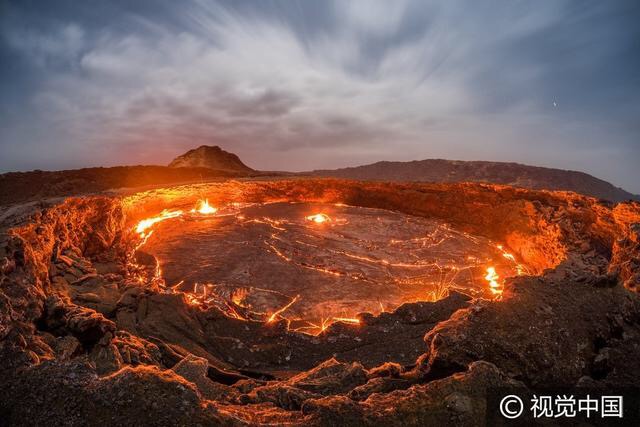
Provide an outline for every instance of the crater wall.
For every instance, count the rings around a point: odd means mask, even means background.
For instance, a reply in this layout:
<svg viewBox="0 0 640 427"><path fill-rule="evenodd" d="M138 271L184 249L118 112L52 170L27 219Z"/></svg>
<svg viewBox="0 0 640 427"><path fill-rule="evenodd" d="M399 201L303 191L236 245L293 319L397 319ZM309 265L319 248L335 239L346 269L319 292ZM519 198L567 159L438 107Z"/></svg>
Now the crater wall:
<svg viewBox="0 0 640 427"><path fill-rule="evenodd" d="M293 180L230 182L165 188L127 195L72 198L41 208L1 229L0 244L0 380L6 385L0 393L0 417L15 422L69 421L72 416L106 420L109 413L123 420L171 425L188 414L201 422L246 425L284 422L309 425L402 423L408 420L433 423L448 422L453 414L469 426L484 416L483 396L488 386L507 385L530 387L545 383L637 384L640 377L640 362L630 357L640 344L640 305L635 291L640 283L640 203L609 204L571 193L535 191L483 184L400 184L298 179ZM271 325L228 318L214 308L203 310L188 303L182 294L165 294L152 283L136 283L127 267L136 222L168 208L190 208L203 197L218 205L234 202L318 201L395 210L412 215L441 219L466 232L481 235L503 243L540 276L514 278L506 283L502 301L472 300L455 292L438 302L405 304L392 313L360 317L360 327L336 324L317 338L289 332L281 321ZM444 407L442 402L459 395L467 396L470 406ZM164 412L160 416L145 395L153 395ZM65 391L69 399L53 397L51 386ZM105 396L126 395L129 400L101 399L98 392Z"/></svg>

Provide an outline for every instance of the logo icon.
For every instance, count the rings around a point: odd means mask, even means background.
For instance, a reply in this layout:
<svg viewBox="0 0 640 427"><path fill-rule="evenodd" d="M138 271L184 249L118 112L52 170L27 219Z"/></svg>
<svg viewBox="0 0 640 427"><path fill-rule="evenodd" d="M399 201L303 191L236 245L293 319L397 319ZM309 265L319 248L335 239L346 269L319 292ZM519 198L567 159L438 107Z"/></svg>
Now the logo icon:
<svg viewBox="0 0 640 427"><path fill-rule="evenodd" d="M521 398L515 395L506 395L500 402L499 408L501 415L508 419L514 419L519 417L523 412L524 406L523 402Z"/></svg>

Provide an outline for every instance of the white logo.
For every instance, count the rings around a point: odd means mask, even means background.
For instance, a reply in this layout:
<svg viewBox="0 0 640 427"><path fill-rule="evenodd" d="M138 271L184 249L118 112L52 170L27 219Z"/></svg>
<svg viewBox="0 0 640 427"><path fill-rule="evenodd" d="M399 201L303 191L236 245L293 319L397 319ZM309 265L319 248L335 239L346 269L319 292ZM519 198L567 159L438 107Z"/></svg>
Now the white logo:
<svg viewBox="0 0 640 427"><path fill-rule="evenodd" d="M514 419L518 417L522 414L524 407L523 401L519 397L515 395L506 395L501 401L499 407L501 414L506 418L510 419Z"/></svg>

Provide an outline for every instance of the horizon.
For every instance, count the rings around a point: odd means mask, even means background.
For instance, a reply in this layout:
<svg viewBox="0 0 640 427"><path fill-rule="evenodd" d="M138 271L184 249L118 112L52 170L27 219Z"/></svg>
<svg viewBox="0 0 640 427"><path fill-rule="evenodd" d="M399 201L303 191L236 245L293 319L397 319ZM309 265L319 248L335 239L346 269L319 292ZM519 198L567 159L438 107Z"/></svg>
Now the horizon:
<svg viewBox="0 0 640 427"><path fill-rule="evenodd" d="M609 2L544 1L533 4L493 1L494 8L451 2L445 4L405 1L391 4L379 2L195 2L142 1L132 5L118 0L89 5L65 1L55 3L0 0L0 60L6 65L0 74L0 172L140 165L167 165L173 158L199 145L219 145L256 170L296 172L359 166L384 161L448 160L506 162L587 173L632 193L640 195L640 129L636 123L640 113L640 30L635 24L640 18L640 3L631 1Z"/></svg>
<svg viewBox="0 0 640 427"><path fill-rule="evenodd" d="M583 173L605 182L630 193L635 196L640 196L640 195L607 181L583 171L570 169L550 168L546 166L534 165L511 161L473 160L434 158L422 158L424 159L402 160L378 160L370 163L334 168L335 169L356 168L381 163L404 163L430 161L435 160L453 162L480 162L495 163L516 164L522 166L538 168L545 168L577 173ZM293 170L258 169L247 163L238 155L239 160L248 167L258 172L291 173L310 173L315 171L328 170L334 169ZM82 166L77 168L65 169L68 170L73 170L97 168L124 167L151 166L167 167L168 162L165 164L142 164L138 163L132 164L117 164L109 166L100 165L92 166ZM39 171L46 172L51 172L64 171L64 169L49 170L45 169L31 169L33 170L7 171L0 171L0 175L7 173L26 173ZM202 145L188 150L175 156L172 160L187 152L207 145ZM237 154L225 149L225 147L215 146L228 153Z"/></svg>

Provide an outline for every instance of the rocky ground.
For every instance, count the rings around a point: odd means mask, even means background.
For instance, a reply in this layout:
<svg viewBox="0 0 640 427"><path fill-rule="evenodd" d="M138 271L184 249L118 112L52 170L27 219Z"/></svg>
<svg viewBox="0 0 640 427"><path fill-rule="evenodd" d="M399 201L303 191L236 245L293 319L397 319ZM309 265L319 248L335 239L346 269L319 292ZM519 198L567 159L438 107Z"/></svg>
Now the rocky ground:
<svg viewBox="0 0 640 427"><path fill-rule="evenodd" d="M147 185L167 185L191 182L203 182L249 175L245 173L229 171L223 171L206 168L171 168L163 166L120 166L107 168L90 168L62 171L45 171L15 172L0 174L0 205L18 204L55 197L61 197L85 194L93 194L116 188L137 187Z"/></svg>
<svg viewBox="0 0 640 427"><path fill-rule="evenodd" d="M640 283L640 203L630 202L615 205L570 193L525 190L481 184L411 184L363 183L333 180L279 180L192 185L140 192L129 196L94 196L28 204L2 209L0 239L0 421L10 425L438 425L482 425L485 419L487 389L504 386L534 389L541 385L608 387L640 383L640 299L636 291ZM132 227L137 221L170 207L192 206L197 199L205 196L215 204L285 200L328 202L396 210L409 214L445 220L460 230L502 242L536 274L509 279L500 300L473 298L454 292L438 302L405 304L391 313L359 315L360 325L334 324L317 337L288 331L284 321L268 324L228 318L215 306L194 306L183 294L167 292L153 277L154 259L135 249Z"/></svg>

